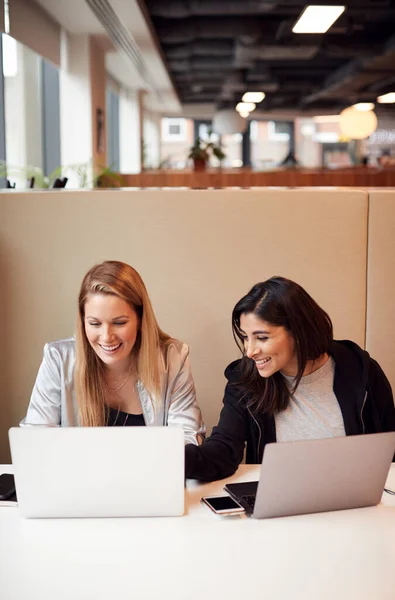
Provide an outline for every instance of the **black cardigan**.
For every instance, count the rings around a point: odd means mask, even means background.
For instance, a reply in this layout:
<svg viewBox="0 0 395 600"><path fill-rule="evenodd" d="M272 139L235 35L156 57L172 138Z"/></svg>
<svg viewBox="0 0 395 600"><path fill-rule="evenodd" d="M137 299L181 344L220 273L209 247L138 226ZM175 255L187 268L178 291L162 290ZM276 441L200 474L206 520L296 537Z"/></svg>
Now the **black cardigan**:
<svg viewBox="0 0 395 600"><path fill-rule="evenodd" d="M225 478L233 474L242 460L246 443L246 462L250 464L262 462L265 443L276 442L275 417L265 414L253 413L248 406L249 397L245 390L237 383L240 379L240 359L230 364L224 372L228 381L225 391L219 422L213 429L211 436L200 446L189 444L185 447L186 477L209 481ZM353 435L389 431L395 431L395 409L391 387L379 364L356 344L347 340L333 342L330 353L335 363L334 383L333 388L342 413L346 435Z"/></svg>

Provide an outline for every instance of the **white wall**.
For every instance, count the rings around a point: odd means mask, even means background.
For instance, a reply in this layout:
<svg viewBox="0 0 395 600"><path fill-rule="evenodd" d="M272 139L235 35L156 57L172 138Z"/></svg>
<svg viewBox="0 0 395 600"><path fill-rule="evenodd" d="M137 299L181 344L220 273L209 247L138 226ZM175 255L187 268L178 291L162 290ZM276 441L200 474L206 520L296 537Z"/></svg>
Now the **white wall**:
<svg viewBox="0 0 395 600"><path fill-rule="evenodd" d="M138 92L128 90L121 88L120 93L120 116L120 169L121 173L137 173L141 171L140 148L140 126L139 107Z"/></svg>
<svg viewBox="0 0 395 600"><path fill-rule="evenodd" d="M145 157L144 166L147 168L157 168L160 162L160 158L161 152L160 153L161 141L161 115L144 109L144 126L143 130L145 150Z"/></svg>
<svg viewBox="0 0 395 600"><path fill-rule="evenodd" d="M92 158L92 106L90 76L90 52L89 37L85 35L69 35L63 31L62 36L60 82L60 118L61 140L61 162L64 167L80 164L91 164ZM69 180L67 184L67 188L79 187L79 178L74 174L68 171Z"/></svg>

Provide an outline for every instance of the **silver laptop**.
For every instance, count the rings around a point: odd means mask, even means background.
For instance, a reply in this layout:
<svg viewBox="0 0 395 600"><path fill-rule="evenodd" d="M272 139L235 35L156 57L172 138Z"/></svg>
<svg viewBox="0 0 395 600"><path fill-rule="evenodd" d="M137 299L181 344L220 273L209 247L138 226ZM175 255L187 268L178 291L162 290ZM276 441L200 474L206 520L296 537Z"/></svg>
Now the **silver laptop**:
<svg viewBox="0 0 395 600"><path fill-rule="evenodd" d="M175 516L184 514L184 436L182 428L171 427L79 428L37 427L11 428L9 434L11 452L19 510L24 517L115 517Z"/></svg>
<svg viewBox="0 0 395 600"><path fill-rule="evenodd" d="M395 432L382 433L325 439L266 444L260 474L259 482L227 484L224 489L255 518L278 517L372 506L380 502L389 470L395 451Z"/></svg>

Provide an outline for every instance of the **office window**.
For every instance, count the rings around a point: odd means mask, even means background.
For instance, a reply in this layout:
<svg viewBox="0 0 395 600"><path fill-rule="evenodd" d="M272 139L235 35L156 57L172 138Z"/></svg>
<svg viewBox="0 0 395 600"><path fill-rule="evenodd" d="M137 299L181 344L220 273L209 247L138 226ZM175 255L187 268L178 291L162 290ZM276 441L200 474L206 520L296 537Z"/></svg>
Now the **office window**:
<svg viewBox="0 0 395 600"><path fill-rule="evenodd" d="M45 175L50 175L61 163L61 157L60 150L61 146L60 135L60 94L59 71L57 67L44 59L41 59L42 108L43 136L43 166Z"/></svg>
<svg viewBox="0 0 395 600"><path fill-rule="evenodd" d="M3 70L0 68L0 161L6 160L6 156L5 123L4 98L4 79ZM2 37L0 34L0 67L1 67L3 60L3 50ZM0 188L6 187L6 182L5 178L0 178Z"/></svg>
<svg viewBox="0 0 395 600"><path fill-rule="evenodd" d="M212 131L212 127L211 122L209 123L201 123L199 124L198 133L199 137L204 141L208 141L209 140L217 144L220 140L220 135L215 132Z"/></svg>
<svg viewBox="0 0 395 600"><path fill-rule="evenodd" d="M15 183L17 188L25 188L28 175L28 167L32 166L43 169L43 121L41 57L39 55L7 35L2 35L3 45L4 98L5 134L5 154L8 165L13 167L13 172L9 174L10 183ZM36 179L36 186L40 185Z"/></svg>
<svg viewBox="0 0 395 600"><path fill-rule="evenodd" d="M284 122L268 121L268 136L270 140L275 141L290 141L289 126L289 122Z"/></svg>
<svg viewBox="0 0 395 600"><path fill-rule="evenodd" d="M4 77L15 77L18 72L17 41L8 35L4 34L2 36L2 63L3 73Z"/></svg>
<svg viewBox="0 0 395 600"><path fill-rule="evenodd" d="M258 140L258 123L256 120L252 120L250 123L250 140L254 142Z"/></svg>
<svg viewBox="0 0 395 600"><path fill-rule="evenodd" d="M186 141L186 119L182 118L162 118L162 140L170 142L171 141Z"/></svg>

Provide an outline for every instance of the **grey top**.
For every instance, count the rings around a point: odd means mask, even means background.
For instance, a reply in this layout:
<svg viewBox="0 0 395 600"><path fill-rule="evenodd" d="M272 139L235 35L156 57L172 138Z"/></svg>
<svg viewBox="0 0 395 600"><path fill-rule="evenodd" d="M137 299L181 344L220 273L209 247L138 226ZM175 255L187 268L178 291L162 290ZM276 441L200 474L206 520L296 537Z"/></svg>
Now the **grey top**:
<svg viewBox="0 0 395 600"><path fill-rule="evenodd" d="M333 386L335 366L334 360L330 357L325 364L316 371L302 378L286 410L276 415L275 414L276 438L278 442L337 437L345 436L344 424L340 407L333 390ZM283 376L291 387L294 377Z"/></svg>
<svg viewBox="0 0 395 600"><path fill-rule="evenodd" d="M141 381L137 381L137 387L146 426L180 426L184 429L185 443L198 444L199 435L205 434L205 426L202 420L201 412L196 400L195 388L189 361L189 349L187 345L174 339L160 357L162 368L161 406L154 409L153 401ZM75 361L75 338L73 337L45 344L42 361L32 393L26 416L20 424L22 426L34 425L59 426L78 426L78 411L75 394L73 373Z"/></svg>

